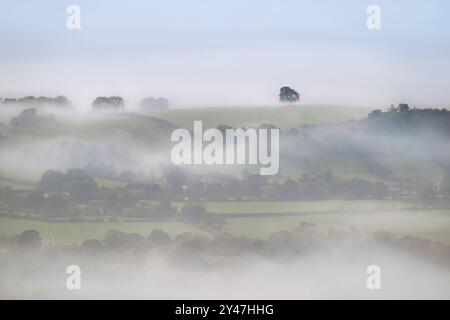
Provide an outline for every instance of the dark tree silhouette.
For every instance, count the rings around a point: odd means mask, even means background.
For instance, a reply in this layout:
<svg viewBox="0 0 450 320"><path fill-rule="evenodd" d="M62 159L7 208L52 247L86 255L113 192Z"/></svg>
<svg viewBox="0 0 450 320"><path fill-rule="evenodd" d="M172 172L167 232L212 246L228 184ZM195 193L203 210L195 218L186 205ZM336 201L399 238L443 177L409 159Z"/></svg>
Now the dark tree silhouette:
<svg viewBox="0 0 450 320"><path fill-rule="evenodd" d="M285 86L287 87L282 87L280 90L279 97L279 101L283 103L287 103L291 104L295 102L299 101L300 97L299 93L293 89L289 87Z"/></svg>
<svg viewBox="0 0 450 320"><path fill-rule="evenodd" d="M117 96L114 96L110 97L97 97L92 104L92 106L93 110L117 110L124 109L124 102L123 98Z"/></svg>
<svg viewBox="0 0 450 320"><path fill-rule="evenodd" d="M181 188L187 180L187 176L185 172L180 168L176 167L172 167L165 170L165 171L163 175L165 180L174 188L177 190L181 189Z"/></svg>
<svg viewBox="0 0 450 320"><path fill-rule="evenodd" d="M18 116L11 118L10 123L12 126L19 127L42 125L54 123L55 119L54 115L38 115L38 114L35 108L30 108L22 111Z"/></svg>
<svg viewBox="0 0 450 320"><path fill-rule="evenodd" d="M35 248L41 246L41 238L39 232L35 230L28 230L24 231L19 235L18 240L19 244L26 247L31 247Z"/></svg>
<svg viewBox="0 0 450 320"><path fill-rule="evenodd" d="M164 231L160 229L156 229L151 232L152 233L148 236L148 240L155 244L160 245L164 245L169 243L171 239L170 238L167 232Z"/></svg>
<svg viewBox="0 0 450 320"><path fill-rule="evenodd" d="M67 107L71 106L71 102L64 96L61 95L54 98L43 96L36 97L32 96L26 96L22 98L5 98L3 101L0 97L0 103L7 105L29 106L31 107L46 106L50 106Z"/></svg>

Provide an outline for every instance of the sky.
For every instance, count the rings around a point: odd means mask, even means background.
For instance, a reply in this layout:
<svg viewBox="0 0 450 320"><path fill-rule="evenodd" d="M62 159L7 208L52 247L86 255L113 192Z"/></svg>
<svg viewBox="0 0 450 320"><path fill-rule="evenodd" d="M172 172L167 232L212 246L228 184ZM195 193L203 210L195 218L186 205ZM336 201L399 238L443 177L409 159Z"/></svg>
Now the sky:
<svg viewBox="0 0 450 320"><path fill-rule="evenodd" d="M97 96L121 95L132 105L147 96L166 96L175 106L276 105L279 87L287 85L299 91L303 104L343 104L379 107L405 102L419 106L450 107L450 2L446 0L398 0L394 1L336 0L196 0L132 1L74 0L8 1L0 0L0 97L14 97L26 95L66 95L79 106L86 105ZM67 6L77 4L81 10L81 30L69 30L66 26ZM381 10L381 30L369 30L366 25L368 5L377 4Z"/></svg>

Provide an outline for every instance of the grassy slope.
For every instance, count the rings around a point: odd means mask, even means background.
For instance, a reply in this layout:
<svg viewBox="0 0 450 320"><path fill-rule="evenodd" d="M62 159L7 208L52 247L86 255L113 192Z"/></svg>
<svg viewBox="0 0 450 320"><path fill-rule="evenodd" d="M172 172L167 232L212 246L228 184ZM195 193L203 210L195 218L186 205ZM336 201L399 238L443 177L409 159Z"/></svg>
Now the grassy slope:
<svg viewBox="0 0 450 320"><path fill-rule="evenodd" d="M223 107L205 108L175 109L153 114L155 116L164 119L184 128L192 128L194 120L202 120L205 128L216 127L221 124L229 125L234 127L256 125L265 123L268 124L273 124L283 128L296 127L303 125L334 123L344 121L351 119L359 119L365 117L370 110L369 108L344 106L320 105L301 105L299 106L254 107Z"/></svg>
<svg viewBox="0 0 450 320"><path fill-rule="evenodd" d="M98 140L109 139L125 134L131 138L147 142L154 142L162 139L169 140L171 129L174 127L169 124L161 122L157 119L131 114L118 115L112 114L107 115L95 115L91 118L88 117L71 119L66 117L57 118L56 123L48 125L15 128L10 126L3 130L6 136L10 139L14 139L20 142L23 138L26 142L32 139L54 139L60 137L73 137L90 140Z"/></svg>
<svg viewBox="0 0 450 320"><path fill-rule="evenodd" d="M121 188L126 186L127 184L127 183L113 179L102 178L100 177L96 177L95 180L97 182L97 186L100 188Z"/></svg>
<svg viewBox="0 0 450 320"><path fill-rule="evenodd" d="M0 179L0 188L4 187L8 188L12 190L27 190L34 189L34 186L30 184L26 184L17 182L14 182L7 180Z"/></svg>
<svg viewBox="0 0 450 320"><path fill-rule="evenodd" d="M362 212L365 211L402 210L411 209L414 207L409 203L399 201L385 200L325 200L323 201L205 201L200 203L208 212L216 214L266 214L289 213L299 213L303 212L308 213L315 212L320 213L332 211ZM179 210L185 205L185 202L176 201L171 203ZM156 205L158 201L144 201L149 205Z"/></svg>
<svg viewBox="0 0 450 320"><path fill-rule="evenodd" d="M273 124L283 128L298 127L304 125L309 125L335 123L345 121L352 119L359 119L363 118L370 112L370 108L351 106L325 105L302 105L298 106L252 107L225 107L203 108L175 109L153 114L154 116L171 122L181 127L192 129L194 120L202 120L204 128L216 127L221 124L224 124L236 127L245 126L254 126L264 124ZM353 159L352 164L352 168L348 169L348 164L345 169L338 162L331 165L333 170L336 175L344 178L355 177L371 180L377 180L374 176L367 172L366 164L362 163L354 164L357 160ZM284 167L282 162L281 171L286 174L292 177L300 177L303 173L296 168ZM224 168L224 172L231 174L239 174L245 167L241 166L240 167ZM327 171L330 166L318 163L317 165ZM349 162L343 161L344 164Z"/></svg>
<svg viewBox="0 0 450 320"><path fill-rule="evenodd" d="M226 231L234 235L265 238L275 231L286 230L291 231L301 223L306 221L315 223L320 230L325 233L331 228L345 230L355 227L365 234L380 230L390 231L400 236L409 235L422 237L450 244L450 211L442 211L428 212L424 211L406 212L385 211L377 213L368 213L314 214L302 216L255 218L241 218L227 219L228 224ZM163 229L173 237L183 232L190 232L207 235L206 232L187 224L179 222L128 222L106 223L57 223L7 218L0 218L0 235L16 235L27 229L34 229L39 231L44 242L48 244L63 244L80 243L85 239L96 238L100 240L108 229L117 229L126 232L135 232L146 236L154 229Z"/></svg>
<svg viewBox="0 0 450 320"><path fill-rule="evenodd" d="M368 200L354 201L330 200L328 201L257 201L235 202L205 202L205 206L208 211L214 213L275 213L298 212L325 211L335 210L339 211L366 210L382 210L405 209L410 207L410 204L394 201L372 201Z"/></svg>
<svg viewBox="0 0 450 320"><path fill-rule="evenodd" d="M362 119L372 110L366 107L327 105L301 105L296 106L254 107L222 107L208 108L174 109L154 114L154 116L167 120L181 127L192 128L194 120L203 120L204 128L217 127L220 123L236 127L257 125L265 123L287 128L308 125L336 123L352 119ZM342 155L335 155L332 159L326 158L314 159L314 166L324 172L330 171L337 176L345 179L354 178L359 178L371 181L380 180L375 175L369 172L365 161ZM408 178L417 178L439 182L444 172L439 166L431 162L407 162L406 158L390 157L384 157L376 160L381 164L386 165L394 170L394 175L401 179ZM304 173L295 168L284 166L281 162L281 171L292 177L299 177ZM242 167L236 171L242 171ZM225 172L230 168L224 168Z"/></svg>
<svg viewBox="0 0 450 320"><path fill-rule="evenodd" d="M147 145L151 148L152 143L170 145L170 134L175 126L191 128L194 120L203 120L205 128L216 127L220 124L226 124L236 126L245 126L269 123L284 127L297 127L301 125L321 124L332 123L365 117L370 109L361 107L322 105L301 105L299 106L251 107L227 107L176 109L151 114L152 117L133 114L112 114L76 117L57 117L57 124L27 128L12 128L8 126L3 130L10 139L14 139L17 143L33 141L37 144L40 139L53 139L73 137L104 143L116 141L116 137L127 138L134 145ZM380 180L368 171L367 165L364 161L343 155L336 155L332 158L313 159L314 166L323 172L330 171L337 176L346 179L354 177L372 181ZM376 161L392 168L396 176L403 178L423 178L438 182L444 173L436 164L430 162L418 163L406 163L405 158L391 157L384 157ZM295 178L303 174L299 168L286 165L282 160L281 167L281 172ZM232 174L240 174L245 166L226 166L218 169L222 172ZM101 185L112 186L109 182L102 181ZM202 168L196 167L193 172L201 172ZM170 123L160 122L158 118L168 121ZM123 169L118 163L116 168ZM15 189L20 188L19 184L15 185Z"/></svg>
<svg viewBox="0 0 450 320"><path fill-rule="evenodd" d="M450 211L432 212L421 211L409 212L393 212L386 211L382 212L358 214L357 213L327 214L275 218L271 217L265 218L244 218L228 219L228 224L227 231L236 235L266 238L274 231L285 230L292 230L304 221L315 223L321 231L326 232L331 228L348 230L350 228L355 227L364 233L368 232L370 233L381 230L390 231L400 236L409 235L421 237L450 244Z"/></svg>

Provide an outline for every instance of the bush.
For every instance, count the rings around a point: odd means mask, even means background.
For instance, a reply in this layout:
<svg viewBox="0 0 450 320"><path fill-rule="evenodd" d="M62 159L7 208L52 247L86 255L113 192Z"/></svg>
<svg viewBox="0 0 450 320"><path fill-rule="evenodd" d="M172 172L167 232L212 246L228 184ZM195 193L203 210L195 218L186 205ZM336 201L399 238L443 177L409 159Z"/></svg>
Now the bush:
<svg viewBox="0 0 450 320"><path fill-rule="evenodd" d="M18 238L18 242L21 246L35 248L40 247L42 242L39 232L35 230L26 230L21 233Z"/></svg>
<svg viewBox="0 0 450 320"><path fill-rule="evenodd" d="M148 240L152 243L158 245L164 245L170 242L170 238L167 232L164 231L160 229L156 229L151 232L152 233L148 236Z"/></svg>
<svg viewBox="0 0 450 320"><path fill-rule="evenodd" d="M103 245L99 240L95 239L87 239L83 241L82 245L81 245L83 249L85 249L89 251L99 251L104 249Z"/></svg>

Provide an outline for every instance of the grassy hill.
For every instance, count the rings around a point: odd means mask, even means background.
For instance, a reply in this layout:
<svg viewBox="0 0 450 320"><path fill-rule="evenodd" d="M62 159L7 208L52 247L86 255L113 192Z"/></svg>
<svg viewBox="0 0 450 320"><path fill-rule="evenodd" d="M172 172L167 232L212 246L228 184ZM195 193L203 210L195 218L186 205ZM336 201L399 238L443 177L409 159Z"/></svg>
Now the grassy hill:
<svg viewBox="0 0 450 320"><path fill-rule="evenodd" d="M169 152L165 149L170 146L170 133L177 127L192 128L194 120L204 120L204 128L209 128L224 124L236 127L266 124L273 124L283 128L298 127L304 125L332 124L354 119L364 118L371 110L366 107L329 105L301 105L297 106L223 107L175 109L149 114L128 113L90 114L56 115L56 122L52 124L29 127L14 128L5 122L6 126L1 130L7 138L6 143L13 146L20 145L37 145L50 141L55 142L73 138L90 143L106 144L110 143L116 145L121 152L130 158L125 161L116 161L116 166L119 170L126 169L134 169L133 159L139 159L133 152L140 151L156 159L155 153L159 150L162 154L168 156ZM345 153L333 153L331 157L326 156L310 157L308 167L303 167L298 164L282 160L280 164L281 173L294 178L300 176L306 171L331 172L335 175L344 179L359 178L371 181L380 180L369 169L366 159ZM383 154L373 160L392 169L397 178L419 178L439 182L444 174L443 170L434 162L427 160L418 161L394 153ZM244 166L231 167L227 166L218 169L221 173L238 174L243 170ZM111 181L101 181L100 185L111 185ZM0 174L6 175L9 171L0 169ZM74 163L74 165L83 167L86 163ZM203 168L192 168L200 173ZM22 185L12 187L22 189ZM11 186L12 180L5 184ZM3 148L0 144L0 154Z"/></svg>
<svg viewBox="0 0 450 320"><path fill-rule="evenodd" d="M192 128L194 120L202 120L205 127L216 127L221 124L238 127L265 124L272 124L282 127L296 127L304 125L335 123L353 119L361 119L368 115L371 109L364 107L329 105L303 105L299 106L251 107L224 107L173 109L147 115L133 113L119 114L98 114L84 115L76 114L72 117L67 115L56 115L56 123L29 127L14 128L5 121L6 127L2 130L6 136L30 138L54 138L60 136L75 136L81 138L93 139L109 137L119 134L125 133L135 138L149 140L153 140L164 137L176 127Z"/></svg>
<svg viewBox="0 0 450 320"><path fill-rule="evenodd" d="M360 119L366 117L371 108L352 106L324 105L301 105L299 106L252 107L223 107L205 108L173 109L153 114L154 116L168 121L180 127L191 128L194 120L202 120L205 127L216 127L221 124L237 127L244 126L252 126L262 124L273 124L282 128L297 127L303 125L334 123L340 122L352 119Z"/></svg>
<svg viewBox="0 0 450 320"><path fill-rule="evenodd" d="M7 137L17 139L54 139L60 137L67 138L72 137L90 140L108 140L116 137L120 135L125 135L133 139L141 140L147 142L157 141L161 139L169 140L170 133L176 126L166 121L157 118L134 114L107 114L105 115L96 115L80 117L79 115L75 115L72 119L66 116L56 116L57 121L53 124L40 125L27 127L13 127L9 125L2 131Z"/></svg>

